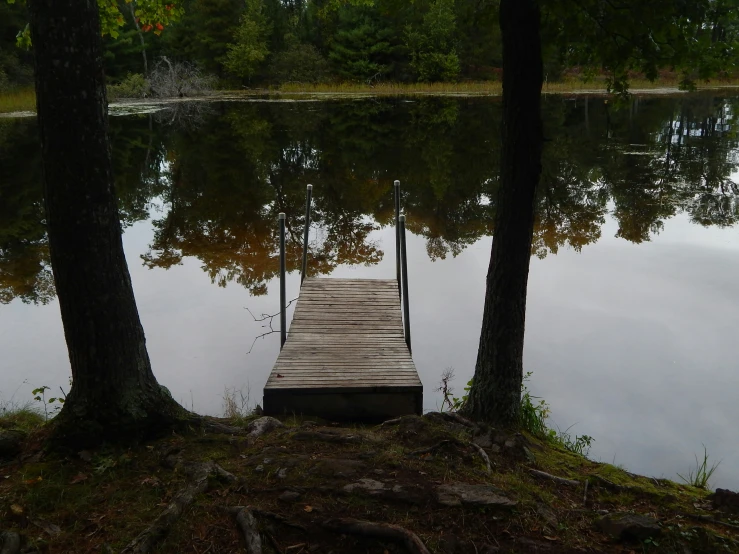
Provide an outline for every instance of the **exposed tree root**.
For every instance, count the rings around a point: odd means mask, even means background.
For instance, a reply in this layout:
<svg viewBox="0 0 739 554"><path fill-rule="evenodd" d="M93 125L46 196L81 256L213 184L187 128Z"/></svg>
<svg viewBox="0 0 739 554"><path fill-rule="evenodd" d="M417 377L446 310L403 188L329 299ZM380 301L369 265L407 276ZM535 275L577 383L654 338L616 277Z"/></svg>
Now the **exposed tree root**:
<svg viewBox="0 0 739 554"><path fill-rule="evenodd" d="M433 417L446 420L446 421L456 423L464 426L470 428L474 428L478 426L475 423L459 414L455 412L434 412L425 415L425 417Z"/></svg>
<svg viewBox="0 0 739 554"><path fill-rule="evenodd" d="M471 447L478 453L483 460L489 473L492 472L492 463L488 455L483 448L476 444L471 442L467 442L456 439L446 439L429 447L415 450L407 454L409 457L422 455L431 453L447 445L452 445L462 447Z"/></svg>
<svg viewBox="0 0 739 554"><path fill-rule="evenodd" d="M196 496L207 491L209 477L213 475L220 477L230 482L237 482L237 478L213 462L197 463L188 463L179 461L185 472L192 476L192 481L175 495L168 506L147 529L142 532L122 550L120 554L144 554L150 552L157 542L164 538L185 510L193 501ZM167 459L170 464L178 465L178 458L171 454Z"/></svg>
<svg viewBox="0 0 739 554"><path fill-rule="evenodd" d="M447 445L453 445L458 444L457 442L449 439L445 439L429 447L424 448L415 450L408 453L409 457L413 456L417 456L431 453Z"/></svg>
<svg viewBox="0 0 739 554"><path fill-rule="evenodd" d="M363 442L363 436L356 434L343 434L324 431L300 431L291 437L295 440L308 441L318 441L342 444L354 444Z"/></svg>
<svg viewBox="0 0 739 554"><path fill-rule="evenodd" d="M694 514L684 513L683 516L694 520L717 525L739 532L739 525L733 524L716 519L709 515Z"/></svg>
<svg viewBox="0 0 739 554"><path fill-rule="evenodd" d="M261 539L257 525L257 521L251 511L246 508L240 507L234 509L236 522L240 529L245 539L247 554L263 554Z"/></svg>
<svg viewBox="0 0 739 554"><path fill-rule="evenodd" d="M303 526L289 520L285 517L279 514L261 509L251 506L234 506L236 507L224 508L229 512L235 514L241 510L246 510L259 516L273 519L282 524L299 530L307 534L307 529ZM265 492L264 488L261 492ZM309 488L304 490L310 490Z"/></svg>
<svg viewBox="0 0 739 554"><path fill-rule="evenodd" d="M536 477L537 477L549 480L559 484L570 486L579 486L581 482L574 480L568 479L560 477L541 471L533 469L529 469L529 472Z"/></svg>
<svg viewBox="0 0 739 554"><path fill-rule="evenodd" d="M388 426L395 425L400 423L402 418L393 418L395 419L390 419L385 421L378 426L381 428L387 425Z"/></svg>
<svg viewBox="0 0 739 554"><path fill-rule="evenodd" d="M247 431L243 428L227 425L209 417L202 417L198 419L198 423L205 429L215 433L233 435L247 435Z"/></svg>
<svg viewBox="0 0 739 554"><path fill-rule="evenodd" d="M198 416L193 419L205 429L215 433L233 435L247 436L252 439L256 438L279 427L284 427L283 423L276 419L268 416L261 417L250 422L245 428L228 425L220 421L216 418L205 416Z"/></svg>
<svg viewBox="0 0 739 554"><path fill-rule="evenodd" d="M19 554L21 542L20 537L17 533L8 531L0 533L0 554Z"/></svg>
<svg viewBox="0 0 739 554"><path fill-rule="evenodd" d="M492 473L492 464L488 455L483 448L475 443L469 443L469 445L476 449L482 458L486 465L488 473Z"/></svg>
<svg viewBox="0 0 739 554"><path fill-rule="evenodd" d="M328 520L322 523L322 527L335 532L345 534L351 534L383 540L388 540L404 544L407 550L413 554L430 554L430 552L423 543L419 537L412 532L395 525L384 523L378 523L348 518L337 518Z"/></svg>

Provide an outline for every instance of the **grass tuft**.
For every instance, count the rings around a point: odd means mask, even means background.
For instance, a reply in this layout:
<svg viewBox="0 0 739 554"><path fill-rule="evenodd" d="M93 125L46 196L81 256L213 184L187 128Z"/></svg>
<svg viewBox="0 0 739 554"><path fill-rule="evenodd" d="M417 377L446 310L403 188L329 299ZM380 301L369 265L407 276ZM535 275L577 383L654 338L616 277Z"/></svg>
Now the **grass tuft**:
<svg viewBox="0 0 739 554"><path fill-rule="evenodd" d="M0 429L19 429L27 432L42 426L45 422L44 415L38 411L36 407L29 402L22 405L4 402L0 404Z"/></svg>
<svg viewBox="0 0 739 554"><path fill-rule="evenodd" d="M222 396L223 404L223 417L230 419L237 423L241 424L252 415L254 410L251 406L250 397L250 388L248 385L239 389L235 387L226 387Z"/></svg>
<svg viewBox="0 0 739 554"><path fill-rule="evenodd" d="M708 464L708 456L706 447L703 445L704 451L704 455L701 462L695 454L696 466L697 467L689 469L687 476L684 476L678 473L678 477L687 484L702 489L707 489L709 480L721 462L714 463L709 469Z"/></svg>

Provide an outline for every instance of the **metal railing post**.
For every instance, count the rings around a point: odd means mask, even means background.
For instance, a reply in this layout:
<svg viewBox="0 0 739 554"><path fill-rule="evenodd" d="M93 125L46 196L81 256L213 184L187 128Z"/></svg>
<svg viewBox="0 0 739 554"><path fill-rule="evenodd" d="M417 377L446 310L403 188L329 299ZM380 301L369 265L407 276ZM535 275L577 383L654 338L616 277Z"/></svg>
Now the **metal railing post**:
<svg viewBox="0 0 739 554"><path fill-rule="evenodd" d="M280 324L281 350L286 340L286 264L285 241L285 234L286 214L281 212L278 216L279 220L280 262Z"/></svg>
<svg viewBox="0 0 739 554"><path fill-rule="evenodd" d="M405 214L399 217L399 228L402 274L402 295L404 322L404 328L405 340L410 353L412 352L411 347L411 336L409 316L409 302L408 285L407 262L406 242L405 231Z"/></svg>
<svg viewBox="0 0 739 554"><path fill-rule="evenodd" d="M307 256L310 220L310 216L312 193L312 185L308 183L307 188L305 222L302 263L301 276L301 286L306 276L307 266Z"/></svg>
<svg viewBox="0 0 739 554"><path fill-rule="evenodd" d="M401 293L401 264L399 220L400 214L400 181L395 179L394 184L395 218L396 251L396 277L398 284L399 295Z"/></svg>

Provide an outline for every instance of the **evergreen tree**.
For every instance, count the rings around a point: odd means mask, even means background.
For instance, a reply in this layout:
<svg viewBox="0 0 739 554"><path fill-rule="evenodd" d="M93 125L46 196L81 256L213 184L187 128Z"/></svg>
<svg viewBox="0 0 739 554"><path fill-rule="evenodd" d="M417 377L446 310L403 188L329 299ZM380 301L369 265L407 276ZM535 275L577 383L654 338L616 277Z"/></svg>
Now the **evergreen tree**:
<svg viewBox="0 0 739 554"><path fill-rule="evenodd" d="M392 63L393 47L391 43L392 30L384 25L376 10L371 7L346 5L338 13L338 23L336 31L331 39L328 59L333 63L336 70L342 77L353 80L370 80L380 78L392 71Z"/></svg>

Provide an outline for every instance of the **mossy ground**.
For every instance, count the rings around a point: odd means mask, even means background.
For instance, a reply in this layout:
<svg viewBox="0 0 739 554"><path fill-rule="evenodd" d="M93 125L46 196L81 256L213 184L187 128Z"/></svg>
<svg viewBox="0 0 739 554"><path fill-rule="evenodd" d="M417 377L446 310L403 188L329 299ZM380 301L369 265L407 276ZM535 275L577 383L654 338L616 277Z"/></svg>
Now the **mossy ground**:
<svg viewBox="0 0 739 554"><path fill-rule="evenodd" d="M494 467L491 473L473 446L469 428L431 416L409 416L396 424L380 426L342 426L284 417L285 426L251 441L248 437L206 433L200 428L127 448L108 446L85 452L61 454L43 450L46 429L42 426L30 435L20 459L0 464L0 526L20 533L29 552L82 553L118 552L149 525L187 483L187 476L162 464L163 454L177 447L187 461L213 461L243 480L238 485L213 480L207 493L197 497L155 551L185 553L227 553L244 551L243 540L227 507L248 506L284 517L285 521L262 515L258 519L266 553L403 553L403 545L334 533L321 526L327 518L346 517L396 524L415 532L433 553L514 552L739 552L739 534L730 528L691 519L691 515L712 514L705 490L634 475L613 466L596 463L531 437L499 432L500 440L486 448ZM661 538L645 543L620 544L597 530L595 522L603 514L630 510L656 518L664 529ZM437 502L436 487L451 482L495 485L518 504L512 509L475 506L444 507ZM365 478L400 487L404 494L346 493L344 487ZM531 475L531 468L589 484L586 498L583 486L567 486ZM430 452L412 455L413 451L436 445ZM280 498L286 490L295 493L291 499Z"/></svg>

